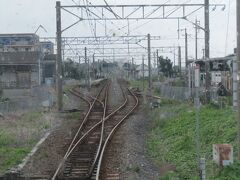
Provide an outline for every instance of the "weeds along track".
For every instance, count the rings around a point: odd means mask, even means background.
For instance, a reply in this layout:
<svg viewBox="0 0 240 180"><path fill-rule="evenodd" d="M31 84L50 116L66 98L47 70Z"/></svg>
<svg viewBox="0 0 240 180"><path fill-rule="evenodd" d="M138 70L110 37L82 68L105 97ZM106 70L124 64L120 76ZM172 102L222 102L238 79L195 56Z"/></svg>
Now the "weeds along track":
<svg viewBox="0 0 240 180"><path fill-rule="evenodd" d="M121 105L120 105L115 109L111 111L111 113L107 114L109 108L112 108L108 105L108 101L109 95L108 90L110 89L111 83L110 81L106 81L105 85L100 90L96 97L89 96L85 97L79 91L75 90L71 90L71 93L83 99L89 104L89 109L85 116L83 121L73 139L63 159L56 170L52 178L53 180L56 179L99 179L102 174L101 167L102 162L104 159L104 153L110 140L114 133L121 124L134 110L138 104L138 100L136 96L129 89L121 87L121 92L124 99ZM121 81L119 81L119 82L121 86Z"/></svg>

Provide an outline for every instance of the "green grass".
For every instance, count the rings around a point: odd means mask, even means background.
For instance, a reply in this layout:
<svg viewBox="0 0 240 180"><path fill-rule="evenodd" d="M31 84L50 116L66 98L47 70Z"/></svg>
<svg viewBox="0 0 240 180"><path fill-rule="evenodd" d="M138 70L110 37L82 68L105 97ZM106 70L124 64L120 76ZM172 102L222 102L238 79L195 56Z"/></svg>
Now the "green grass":
<svg viewBox="0 0 240 180"><path fill-rule="evenodd" d="M32 112L28 112L20 115L16 115L14 119L5 120L0 122L2 126L0 126L0 174L3 174L7 170L20 163L23 158L29 153L34 145L35 145L42 135L43 132L51 127L51 122L47 119L44 118L44 113L37 111Z"/></svg>
<svg viewBox="0 0 240 180"><path fill-rule="evenodd" d="M176 165L177 172L176 173L180 179L198 179L195 145L195 110L192 104L182 104L170 101L162 101L160 109L152 111L150 115L153 121L152 127L147 142L149 155L155 159L157 164L161 165L167 162ZM233 166L225 169L221 175L219 170L212 161L212 144L225 143L230 143L234 145L234 149L236 149L236 132L237 132L235 119L233 110L229 107L222 109L218 109L209 105L201 108L200 118L201 124L201 129L200 133L201 139L201 157L205 157L207 161L207 175L208 179L220 179L224 177L228 177L229 173L234 171L231 169L240 169L239 164ZM237 174L235 179L240 179L240 170Z"/></svg>
<svg viewBox="0 0 240 180"><path fill-rule="evenodd" d="M65 92L67 92L76 86L77 85L64 85L63 90Z"/></svg>
<svg viewBox="0 0 240 180"><path fill-rule="evenodd" d="M144 85L144 89L146 89L148 86L148 80L145 79L144 82L141 80L130 80L130 86L137 88L139 88L141 91L143 89L143 85Z"/></svg>
<svg viewBox="0 0 240 180"><path fill-rule="evenodd" d="M127 169L127 171L131 171L137 173L141 172L140 171L140 167L137 165L131 165L133 166L128 166Z"/></svg>
<svg viewBox="0 0 240 180"><path fill-rule="evenodd" d="M1 158L0 165L0 174L4 173L5 172L10 168L15 165L20 163L25 156L30 152L31 148L27 147L23 148L9 147L0 147L0 160Z"/></svg>
<svg viewBox="0 0 240 180"><path fill-rule="evenodd" d="M70 119L77 120L81 118L81 113L79 112L71 112L73 113L69 113L67 116L69 120Z"/></svg>
<svg viewBox="0 0 240 180"><path fill-rule="evenodd" d="M30 112L23 114L22 118L21 116L21 121L25 123L28 122L29 123L33 122L37 119L39 119L42 114L42 112L38 111L33 111L31 112Z"/></svg>

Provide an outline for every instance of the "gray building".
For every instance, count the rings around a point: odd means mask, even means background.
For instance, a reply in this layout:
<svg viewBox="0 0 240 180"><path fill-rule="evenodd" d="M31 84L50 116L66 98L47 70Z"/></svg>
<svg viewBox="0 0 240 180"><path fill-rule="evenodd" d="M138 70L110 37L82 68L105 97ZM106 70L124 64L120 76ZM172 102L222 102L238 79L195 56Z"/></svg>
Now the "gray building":
<svg viewBox="0 0 240 180"><path fill-rule="evenodd" d="M25 88L30 88L35 85L39 85L44 82L46 77L54 77L55 69L55 56L50 56L53 52L53 43L49 42L39 43L39 37L35 34L27 33L29 34L0 34L0 89ZM43 69L47 67L47 70Z"/></svg>

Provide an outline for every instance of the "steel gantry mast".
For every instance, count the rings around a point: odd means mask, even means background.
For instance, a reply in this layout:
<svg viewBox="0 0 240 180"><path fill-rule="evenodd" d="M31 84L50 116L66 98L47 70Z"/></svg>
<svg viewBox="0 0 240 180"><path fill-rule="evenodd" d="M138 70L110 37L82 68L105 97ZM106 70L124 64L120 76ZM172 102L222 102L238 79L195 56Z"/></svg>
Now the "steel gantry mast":
<svg viewBox="0 0 240 180"><path fill-rule="evenodd" d="M61 5L60 1L57 1L56 4L57 37L57 74L57 78L58 106L58 110L62 110L62 72L61 68L62 64L62 56L61 58L62 50L62 44L64 39L62 39L62 33L82 21L87 20L96 22L99 21L125 20L135 20L148 19L152 20L163 19L181 19L189 21L191 23L196 24L188 19L188 15L189 16L201 9L206 7L206 3L192 4L151 4L129 5L112 5L105 3L105 5L94 5L90 3L85 5ZM78 19L72 24L62 29L61 24L61 10L62 10ZM225 4L208 4L208 9L210 6L217 7L225 7ZM82 13L75 13L71 10L75 8L80 11L86 11L86 14ZM88 37L89 43L95 42ZM74 44L75 40L73 38L70 44ZM97 44L105 43L106 41L101 42ZM143 39L142 41L147 41L147 39ZM179 15L175 15L177 11ZM130 42L130 39L126 40ZM96 40L96 37L93 38Z"/></svg>

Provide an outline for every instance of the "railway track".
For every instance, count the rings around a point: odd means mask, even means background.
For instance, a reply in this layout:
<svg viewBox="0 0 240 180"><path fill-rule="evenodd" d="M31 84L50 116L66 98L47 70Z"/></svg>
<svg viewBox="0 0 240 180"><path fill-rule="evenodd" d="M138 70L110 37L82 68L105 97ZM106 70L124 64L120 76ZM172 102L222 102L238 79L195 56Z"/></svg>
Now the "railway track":
<svg viewBox="0 0 240 180"><path fill-rule="evenodd" d="M126 119L129 115L131 115L138 105L139 103L139 101L137 97L133 92L128 89L127 88L127 92L125 96L129 96L125 98L128 99L128 104L125 109L122 110L117 113L115 119L114 117L112 121L107 121L105 125L106 126L105 133L105 138L103 147L100 155L98 164L97 169L97 171L95 179L98 180L116 180L120 179L118 170L111 167L105 167L105 169L103 169L102 165L105 158L114 158L113 156L109 157L104 156L105 154L105 152L108 146L111 142L111 140L117 130Z"/></svg>
<svg viewBox="0 0 240 180"><path fill-rule="evenodd" d="M96 157L95 155L97 150L99 146L99 141L100 143L99 137L100 131L94 129L100 125L102 120L104 116L104 104L103 102L107 96L107 91L109 83L107 82L100 91L96 97L89 96L83 97L81 93L77 92L76 90L72 90L71 93L85 100L89 105L89 109L85 116L74 137L63 159L59 165L52 179L65 179L69 177L86 177L92 171L90 166ZM83 141L85 137L89 141Z"/></svg>
<svg viewBox="0 0 240 180"><path fill-rule="evenodd" d="M134 93L129 90L130 89L122 88L121 87L124 100L121 105L114 110L109 111L108 98L108 91L110 84L108 81L105 86L100 90L99 94L95 97L89 96L86 99L81 93L76 90L72 90L72 93L77 96L84 99L85 101L89 103L89 111L87 112L83 121L71 143L62 161L59 165L57 169L52 178L52 180L57 179L97 179L101 178L101 165L104 158L104 153L111 138L114 134L123 121L134 111L138 104L138 100Z"/></svg>

